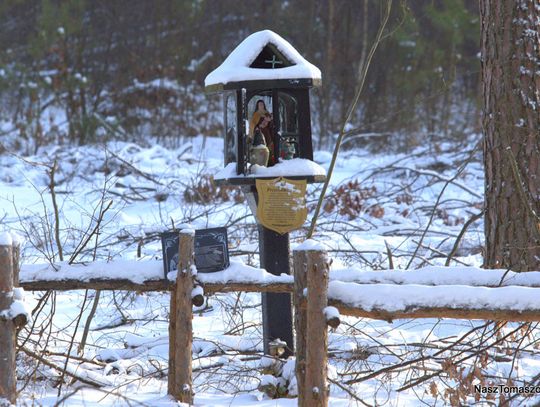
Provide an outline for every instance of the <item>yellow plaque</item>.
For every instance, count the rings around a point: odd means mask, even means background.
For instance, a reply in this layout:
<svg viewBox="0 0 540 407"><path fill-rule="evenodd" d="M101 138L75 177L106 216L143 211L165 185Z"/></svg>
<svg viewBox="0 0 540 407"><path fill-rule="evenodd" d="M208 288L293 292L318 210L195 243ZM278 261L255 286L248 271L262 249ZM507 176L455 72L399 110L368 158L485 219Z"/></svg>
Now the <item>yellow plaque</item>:
<svg viewBox="0 0 540 407"><path fill-rule="evenodd" d="M282 234L301 228L307 217L306 194L307 180L292 180L284 178L277 178L269 180L256 179L256 186L258 194L257 217L259 222L267 228Z"/></svg>

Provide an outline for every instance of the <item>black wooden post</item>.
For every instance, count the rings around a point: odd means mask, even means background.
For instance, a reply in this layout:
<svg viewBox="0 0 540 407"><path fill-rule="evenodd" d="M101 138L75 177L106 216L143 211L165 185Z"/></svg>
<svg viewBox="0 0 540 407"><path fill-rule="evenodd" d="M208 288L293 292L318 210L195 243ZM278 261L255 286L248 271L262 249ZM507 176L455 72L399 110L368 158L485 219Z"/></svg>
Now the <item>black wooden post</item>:
<svg viewBox="0 0 540 407"><path fill-rule="evenodd" d="M264 353L270 354L269 343L278 338L287 343L287 347L282 357L286 358L294 353L293 331L292 324L292 316L291 295L287 293L262 293L263 334L264 346ZM259 239L260 267L272 274L277 275L284 273L291 274L290 255L289 234L279 234L259 224Z"/></svg>

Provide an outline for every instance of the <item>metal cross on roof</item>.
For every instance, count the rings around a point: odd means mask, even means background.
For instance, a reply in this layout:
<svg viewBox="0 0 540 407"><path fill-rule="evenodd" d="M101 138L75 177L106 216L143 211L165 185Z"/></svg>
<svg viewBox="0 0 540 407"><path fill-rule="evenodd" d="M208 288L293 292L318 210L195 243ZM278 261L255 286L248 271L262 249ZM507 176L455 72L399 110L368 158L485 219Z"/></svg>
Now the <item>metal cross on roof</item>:
<svg viewBox="0 0 540 407"><path fill-rule="evenodd" d="M275 69L275 65L278 64L283 64L283 61L281 61L277 60L275 55L273 55L272 58L272 60L266 60L263 62L267 63L272 64L272 69Z"/></svg>

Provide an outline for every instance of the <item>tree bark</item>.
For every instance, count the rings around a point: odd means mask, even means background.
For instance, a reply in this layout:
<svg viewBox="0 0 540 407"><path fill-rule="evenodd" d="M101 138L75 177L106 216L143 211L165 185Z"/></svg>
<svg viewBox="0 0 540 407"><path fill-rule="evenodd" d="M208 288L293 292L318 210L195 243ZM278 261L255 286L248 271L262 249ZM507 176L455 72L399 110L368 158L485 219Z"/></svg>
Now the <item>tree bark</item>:
<svg viewBox="0 0 540 407"><path fill-rule="evenodd" d="M480 7L482 30L481 50L482 54L483 114L485 179L485 227L486 249L484 266L490 268L507 268L517 271L540 270L540 205L538 201L540 194L540 151L539 147L540 117L540 30L539 26L540 10L534 1L480 0Z"/></svg>

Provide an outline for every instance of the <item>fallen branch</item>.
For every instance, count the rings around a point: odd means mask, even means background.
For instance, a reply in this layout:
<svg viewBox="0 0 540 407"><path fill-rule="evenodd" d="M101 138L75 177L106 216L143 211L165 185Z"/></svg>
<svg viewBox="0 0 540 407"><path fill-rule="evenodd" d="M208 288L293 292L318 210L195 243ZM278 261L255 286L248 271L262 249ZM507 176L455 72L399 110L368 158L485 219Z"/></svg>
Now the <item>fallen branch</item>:
<svg viewBox="0 0 540 407"><path fill-rule="evenodd" d="M83 383L91 386L97 388L103 387L109 385L109 383L100 383L96 381L91 380L86 377L83 377L51 362L45 358L34 352L25 347L22 347L21 350L29 356L37 360L45 365L54 369L61 373L79 381Z"/></svg>

